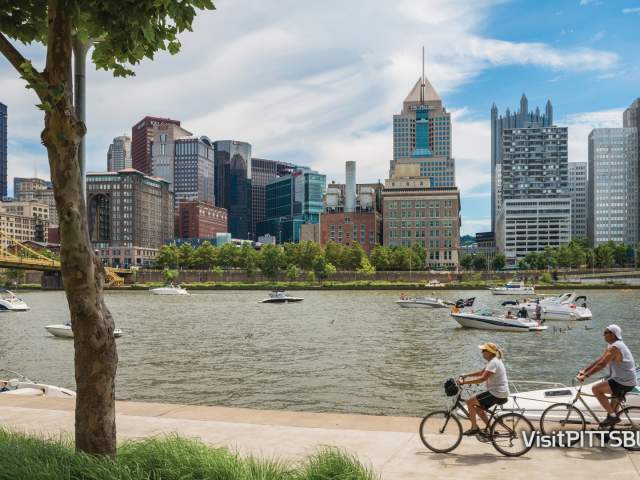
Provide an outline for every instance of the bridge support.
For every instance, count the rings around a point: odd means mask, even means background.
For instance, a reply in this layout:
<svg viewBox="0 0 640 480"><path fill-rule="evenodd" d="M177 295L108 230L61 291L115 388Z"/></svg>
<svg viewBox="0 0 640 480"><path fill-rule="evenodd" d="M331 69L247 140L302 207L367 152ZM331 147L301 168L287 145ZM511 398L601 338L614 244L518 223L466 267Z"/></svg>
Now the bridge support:
<svg viewBox="0 0 640 480"><path fill-rule="evenodd" d="M62 277L60 271L44 271L42 277L41 281L41 285L43 289L63 289Z"/></svg>

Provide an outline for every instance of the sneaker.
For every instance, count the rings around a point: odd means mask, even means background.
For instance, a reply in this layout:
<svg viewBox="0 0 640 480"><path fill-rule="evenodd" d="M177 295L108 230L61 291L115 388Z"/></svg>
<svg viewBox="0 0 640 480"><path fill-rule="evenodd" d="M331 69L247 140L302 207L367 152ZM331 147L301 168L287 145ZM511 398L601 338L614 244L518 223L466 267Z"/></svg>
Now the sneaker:
<svg viewBox="0 0 640 480"><path fill-rule="evenodd" d="M484 429L479 430L478 435L477 433L476 437L480 442L484 442L485 443L490 441L490 434L488 428L484 428Z"/></svg>
<svg viewBox="0 0 640 480"><path fill-rule="evenodd" d="M477 428L471 428L463 433L464 436L472 436L476 435L480 433L480 429L476 427Z"/></svg>
<svg viewBox="0 0 640 480"><path fill-rule="evenodd" d="M607 415L606 419L603 421L599 423L600 427L608 427L613 426L618 423L620 422L620 420L617 416L613 415Z"/></svg>

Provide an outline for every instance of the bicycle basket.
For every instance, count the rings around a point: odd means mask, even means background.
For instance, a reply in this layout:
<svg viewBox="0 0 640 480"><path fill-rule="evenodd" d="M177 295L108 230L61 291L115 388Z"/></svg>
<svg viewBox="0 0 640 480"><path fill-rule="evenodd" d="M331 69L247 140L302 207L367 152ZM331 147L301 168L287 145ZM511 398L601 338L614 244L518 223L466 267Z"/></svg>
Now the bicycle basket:
<svg viewBox="0 0 640 480"><path fill-rule="evenodd" d="M459 388L456 382L453 378L449 378L444 384L444 388L446 396L450 396L449 397L457 395L459 391Z"/></svg>

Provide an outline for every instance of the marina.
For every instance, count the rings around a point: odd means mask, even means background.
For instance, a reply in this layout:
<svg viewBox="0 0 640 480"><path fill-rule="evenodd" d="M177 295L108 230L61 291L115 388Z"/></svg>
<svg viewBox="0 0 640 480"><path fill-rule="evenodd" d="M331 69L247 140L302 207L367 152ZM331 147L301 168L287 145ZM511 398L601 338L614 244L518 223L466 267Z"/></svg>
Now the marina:
<svg viewBox="0 0 640 480"><path fill-rule="evenodd" d="M546 322L547 330L526 335L461 328L451 317L448 309L406 309L396 306L397 291L303 291L305 301L285 308L271 308L258 302L266 296L264 291L223 291L195 292L188 296L152 296L145 292L106 292L105 297L118 328L126 332L118 341L117 399L303 411L419 416L427 409L442 406L442 380L483 365L476 345L491 340L504 348L509 379L556 382L568 385L578 369L589 363L605 349L601 329L613 322L621 326L632 353L640 352L640 339L632 333L637 331L640 312L636 290L585 290L594 319L587 322ZM32 310L2 316L2 366L47 384L74 389L73 343L53 338L43 327L68 320L68 308L62 291L18 292ZM498 308L502 300L487 291L449 291L437 293L448 301L475 296L478 303ZM432 296L427 289L415 296Z"/></svg>

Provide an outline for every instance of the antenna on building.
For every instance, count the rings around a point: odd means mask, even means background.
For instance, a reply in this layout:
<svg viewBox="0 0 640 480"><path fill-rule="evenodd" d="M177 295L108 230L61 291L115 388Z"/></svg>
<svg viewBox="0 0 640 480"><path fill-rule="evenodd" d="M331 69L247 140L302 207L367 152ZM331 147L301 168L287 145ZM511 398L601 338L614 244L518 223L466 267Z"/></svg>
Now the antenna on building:
<svg viewBox="0 0 640 480"><path fill-rule="evenodd" d="M425 77L425 49L423 45L422 47L422 74L421 81L420 100L422 106L424 103Z"/></svg>

